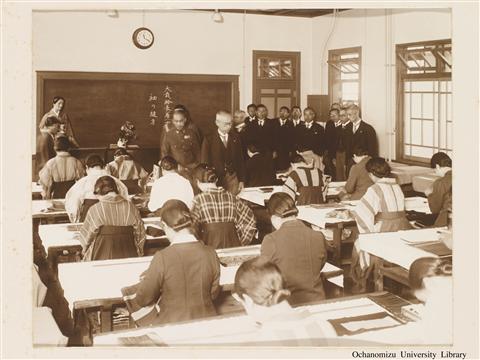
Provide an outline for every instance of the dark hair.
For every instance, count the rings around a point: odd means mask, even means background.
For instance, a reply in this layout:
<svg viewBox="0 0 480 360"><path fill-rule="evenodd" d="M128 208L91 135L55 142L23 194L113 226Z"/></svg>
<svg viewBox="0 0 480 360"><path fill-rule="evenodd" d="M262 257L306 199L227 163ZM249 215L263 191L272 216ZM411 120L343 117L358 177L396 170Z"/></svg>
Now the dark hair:
<svg viewBox="0 0 480 360"><path fill-rule="evenodd" d="M452 275L452 265L450 261L443 259L431 257L424 257L416 260L410 265L409 274L409 284L411 289L415 291L424 288L423 279L427 277L440 276L448 276Z"/></svg>
<svg viewBox="0 0 480 360"><path fill-rule="evenodd" d="M288 111L289 113L290 111L290 109L286 106L281 106L279 110L281 111L283 109Z"/></svg>
<svg viewBox="0 0 480 360"><path fill-rule="evenodd" d="M126 149L124 148L120 148L115 151L114 156L121 156L128 155L128 153Z"/></svg>
<svg viewBox="0 0 480 360"><path fill-rule="evenodd" d="M244 294L248 295L256 304L267 306L271 306L276 304L289 297L290 291L285 289L284 280L278 267L273 263L266 261L260 257L248 260L241 264L236 273L234 284L234 292L242 298Z"/></svg>
<svg viewBox="0 0 480 360"><path fill-rule="evenodd" d="M378 157L374 157L369 160L366 164L366 170L370 173L379 178L381 178L390 177L391 173L391 169L389 165L384 158Z"/></svg>
<svg viewBox="0 0 480 360"><path fill-rule="evenodd" d="M355 104L352 104L348 106L347 109L348 110L354 110L358 112L359 114L360 110L359 106Z"/></svg>
<svg viewBox="0 0 480 360"><path fill-rule="evenodd" d="M253 104L249 104L247 107L247 112L248 110L248 109L252 108L252 107L256 109L257 109L257 105L252 103Z"/></svg>
<svg viewBox="0 0 480 360"><path fill-rule="evenodd" d="M341 106L340 103L336 102L335 102L331 104L330 108L331 110L335 108L333 107L336 106L340 107Z"/></svg>
<svg viewBox="0 0 480 360"><path fill-rule="evenodd" d="M292 113L294 109L299 109L301 113L301 111L302 111L300 106L295 105L295 106L292 107Z"/></svg>
<svg viewBox="0 0 480 360"><path fill-rule="evenodd" d="M168 156L163 157L160 162L160 167L164 170L168 171L177 170L178 168L178 163L173 157L166 155Z"/></svg>
<svg viewBox="0 0 480 360"><path fill-rule="evenodd" d="M256 107L257 110L261 108L267 109L267 107L263 104L258 104Z"/></svg>
<svg viewBox="0 0 480 360"><path fill-rule="evenodd" d="M188 208L185 203L176 199L172 199L165 202L161 209L157 210L157 214L161 217L162 221L166 223L169 227L176 231L179 231L186 228L192 228L193 224L192 217Z"/></svg>
<svg viewBox="0 0 480 360"><path fill-rule="evenodd" d="M59 101L61 100L64 102L64 106L66 104L66 100L63 97L59 96L54 96L52 103L55 104Z"/></svg>
<svg viewBox="0 0 480 360"><path fill-rule="evenodd" d="M293 154L291 158L291 163L295 164L300 163L306 163L306 160L299 154Z"/></svg>
<svg viewBox="0 0 480 360"><path fill-rule="evenodd" d="M99 178L97 180L95 184L94 190L94 194L99 195L105 195L111 192L119 193L115 180L110 176L106 175Z"/></svg>
<svg viewBox="0 0 480 360"><path fill-rule="evenodd" d="M311 107L307 107L304 109L304 113L307 111L312 111L316 116L316 114L315 110Z"/></svg>
<svg viewBox="0 0 480 360"><path fill-rule="evenodd" d="M85 163L88 168L92 168L98 166L102 168L106 165L100 155L96 154L91 154L87 156Z"/></svg>
<svg viewBox="0 0 480 360"><path fill-rule="evenodd" d="M296 215L298 214L298 210L295 205L295 201L286 193L282 192L278 192L273 194L270 198L267 203L267 210L270 215L275 215L284 218Z"/></svg>
<svg viewBox="0 0 480 360"><path fill-rule="evenodd" d="M70 148L70 143L69 139L65 136L60 136L55 139L54 146L55 151L68 151Z"/></svg>
<svg viewBox="0 0 480 360"><path fill-rule="evenodd" d="M335 112L339 115L340 112L339 109L335 108L333 108L329 110L329 113Z"/></svg>
<svg viewBox="0 0 480 360"><path fill-rule="evenodd" d="M361 156L368 155L369 153L367 149L360 145L358 145L354 147L352 154L359 156Z"/></svg>
<svg viewBox="0 0 480 360"><path fill-rule="evenodd" d="M45 122L45 127L48 127L56 124L60 124L60 120L57 117L53 116L48 116Z"/></svg>
<svg viewBox="0 0 480 360"><path fill-rule="evenodd" d="M194 171L193 177L197 180L202 183L215 183L218 181L218 177L216 174L214 169L205 164L201 166L197 166Z"/></svg>
<svg viewBox="0 0 480 360"><path fill-rule="evenodd" d="M431 168L435 168L437 164L441 167L452 167L452 162L451 158L445 153L443 152L438 152L433 155L430 161L430 164Z"/></svg>
<svg viewBox="0 0 480 360"><path fill-rule="evenodd" d="M173 115L178 114L180 114L184 116L186 120L188 118L188 114L187 111L182 108L176 108L175 110L174 108Z"/></svg>

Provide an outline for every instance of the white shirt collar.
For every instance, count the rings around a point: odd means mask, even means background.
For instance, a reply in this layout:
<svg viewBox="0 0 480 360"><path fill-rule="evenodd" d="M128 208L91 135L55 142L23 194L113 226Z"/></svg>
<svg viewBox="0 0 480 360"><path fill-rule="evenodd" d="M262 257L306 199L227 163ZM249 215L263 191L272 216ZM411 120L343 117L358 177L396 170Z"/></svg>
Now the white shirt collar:
<svg viewBox="0 0 480 360"><path fill-rule="evenodd" d="M227 139L228 139L228 133L225 133L227 134L222 133L219 129L217 130L219 135L220 135L221 138L224 137Z"/></svg>
<svg viewBox="0 0 480 360"><path fill-rule="evenodd" d="M306 128L309 129L313 126L313 121L309 122L310 123L306 122L304 123Z"/></svg>
<svg viewBox="0 0 480 360"><path fill-rule="evenodd" d="M362 120L363 119L359 118L358 119L357 121L352 123L354 127L354 128L358 128Z"/></svg>

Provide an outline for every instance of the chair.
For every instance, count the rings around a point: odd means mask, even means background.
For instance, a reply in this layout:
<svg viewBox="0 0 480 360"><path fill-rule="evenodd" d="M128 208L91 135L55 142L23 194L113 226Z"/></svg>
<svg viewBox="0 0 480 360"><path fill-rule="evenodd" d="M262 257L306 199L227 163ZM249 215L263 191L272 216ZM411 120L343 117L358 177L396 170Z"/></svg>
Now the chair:
<svg viewBox="0 0 480 360"><path fill-rule="evenodd" d="M127 187L129 196L130 195L137 194L142 192L142 190L138 183L139 180L137 179L133 179L135 180L121 180L122 183Z"/></svg>
<svg viewBox="0 0 480 360"><path fill-rule="evenodd" d="M51 189L51 199L64 199L69 189L75 184L75 180L69 180L71 181L53 182Z"/></svg>
<svg viewBox="0 0 480 360"><path fill-rule="evenodd" d="M80 217L79 221L83 223L85 219L89 209L91 206L99 202L99 200L97 199L84 199L84 201L81 207L80 213Z"/></svg>
<svg viewBox="0 0 480 360"><path fill-rule="evenodd" d="M134 241L133 226L116 226L104 225L100 227L97 237L94 242L91 260L101 260L116 259L132 257L137 257L138 255L136 245Z"/></svg>

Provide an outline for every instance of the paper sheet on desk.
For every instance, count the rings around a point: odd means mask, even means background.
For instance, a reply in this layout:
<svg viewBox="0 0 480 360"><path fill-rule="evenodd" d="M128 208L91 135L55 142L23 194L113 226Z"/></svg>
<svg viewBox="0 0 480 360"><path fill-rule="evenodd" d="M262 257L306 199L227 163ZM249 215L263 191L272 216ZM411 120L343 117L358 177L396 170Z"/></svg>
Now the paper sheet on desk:
<svg viewBox="0 0 480 360"><path fill-rule="evenodd" d="M425 230L407 231L403 231L399 232L401 238L404 242L415 244L419 243L423 243L435 241L439 241L440 239L439 234L436 229L423 229Z"/></svg>
<svg viewBox="0 0 480 360"><path fill-rule="evenodd" d="M389 327L399 325L399 322L389 316L383 317L385 318L371 319L358 321L354 321L346 322L342 324L346 329L352 332L358 331L362 329L367 330Z"/></svg>
<svg viewBox="0 0 480 360"><path fill-rule="evenodd" d="M225 266L221 265L220 278L220 284L232 284L234 283L235 275L240 265L239 263L239 265L229 266Z"/></svg>

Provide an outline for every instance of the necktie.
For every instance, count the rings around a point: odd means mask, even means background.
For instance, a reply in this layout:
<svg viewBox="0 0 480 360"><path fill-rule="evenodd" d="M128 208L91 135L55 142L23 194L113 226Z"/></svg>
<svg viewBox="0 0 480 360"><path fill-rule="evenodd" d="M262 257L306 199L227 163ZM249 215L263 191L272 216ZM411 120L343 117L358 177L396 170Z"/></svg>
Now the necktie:
<svg viewBox="0 0 480 360"><path fill-rule="evenodd" d="M264 121L265 120L260 120L258 121L259 125L263 127Z"/></svg>
<svg viewBox="0 0 480 360"><path fill-rule="evenodd" d="M311 121L310 123L306 123L305 125L307 129L310 129L312 124Z"/></svg>
<svg viewBox="0 0 480 360"><path fill-rule="evenodd" d="M281 126L284 126L286 120L282 120L281 118L280 122Z"/></svg>
<svg viewBox="0 0 480 360"><path fill-rule="evenodd" d="M227 147L227 135L225 134L221 134L223 135L220 135L222 142L225 147Z"/></svg>

